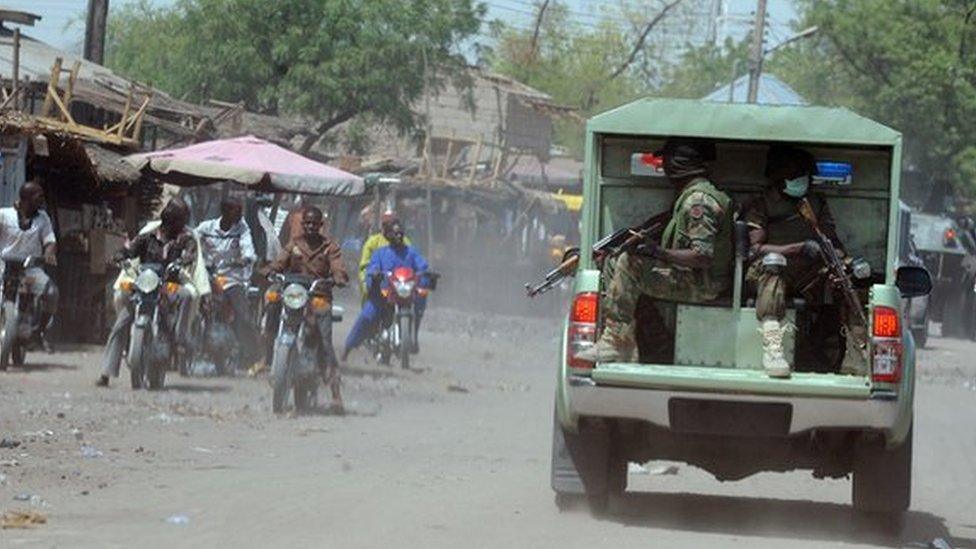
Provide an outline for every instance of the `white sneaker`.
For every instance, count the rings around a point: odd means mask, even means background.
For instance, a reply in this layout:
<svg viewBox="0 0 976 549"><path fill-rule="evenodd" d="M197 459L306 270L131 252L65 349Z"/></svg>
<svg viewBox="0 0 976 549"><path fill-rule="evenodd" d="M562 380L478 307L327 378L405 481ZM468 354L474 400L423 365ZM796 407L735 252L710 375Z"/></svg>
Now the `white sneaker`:
<svg viewBox="0 0 976 549"><path fill-rule="evenodd" d="M783 338L786 328L777 320L766 320L761 323L759 330L762 338L763 353L762 362L764 370L769 377L778 378L788 378L791 374L791 368L784 356L783 343Z"/></svg>

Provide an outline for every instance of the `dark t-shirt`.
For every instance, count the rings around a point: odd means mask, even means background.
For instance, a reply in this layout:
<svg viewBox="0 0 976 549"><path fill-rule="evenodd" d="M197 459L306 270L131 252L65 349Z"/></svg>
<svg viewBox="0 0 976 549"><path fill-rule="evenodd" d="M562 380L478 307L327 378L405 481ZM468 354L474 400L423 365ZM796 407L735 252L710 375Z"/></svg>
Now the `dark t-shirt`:
<svg viewBox="0 0 976 549"><path fill-rule="evenodd" d="M174 239L163 240L157 231L139 235L131 241L117 253L116 259L127 259L138 258L141 263L156 263L166 265L176 262L186 265L192 263L196 256L196 242L189 230L186 230Z"/></svg>

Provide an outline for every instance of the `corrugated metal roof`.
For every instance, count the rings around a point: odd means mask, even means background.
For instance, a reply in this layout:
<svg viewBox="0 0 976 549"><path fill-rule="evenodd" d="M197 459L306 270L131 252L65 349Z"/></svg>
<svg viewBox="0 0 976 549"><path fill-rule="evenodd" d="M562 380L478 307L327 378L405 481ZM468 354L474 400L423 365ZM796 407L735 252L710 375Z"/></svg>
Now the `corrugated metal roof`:
<svg viewBox="0 0 976 549"><path fill-rule="evenodd" d="M772 105L789 105L800 106L809 105L808 101L788 85L773 74L763 73L760 77L757 99L757 104ZM748 96L748 87L749 75L743 75L733 82L733 103L746 103ZM701 99L708 101L729 102L730 85L726 84Z"/></svg>
<svg viewBox="0 0 976 549"><path fill-rule="evenodd" d="M80 63L78 77L74 92L77 99L121 111L132 81L116 74L109 68L84 60L80 57L24 35L22 35L20 44L19 67L21 78L28 76L32 82L48 82L56 59L61 57L64 70L71 70L75 63ZM199 106L175 99L159 89L153 89L149 115L169 120L165 126L168 131L193 134L191 129L182 130L172 120L185 115L201 117L205 114ZM13 47L12 32L8 29L0 28L0 78L12 79ZM61 74L62 87L67 80L67 74ZM162 123L166 120L156 120Z"/></svg>
<svg viewBox="0 0 976 549"><path fill-rule="evenodd" d="M804 106L776 106L679 99L645 98L633 102L592 118L586 126L591 131L610 134L700 137L714 139L755 140L891 146L900 143L901 133L846 109Z"/></svg>

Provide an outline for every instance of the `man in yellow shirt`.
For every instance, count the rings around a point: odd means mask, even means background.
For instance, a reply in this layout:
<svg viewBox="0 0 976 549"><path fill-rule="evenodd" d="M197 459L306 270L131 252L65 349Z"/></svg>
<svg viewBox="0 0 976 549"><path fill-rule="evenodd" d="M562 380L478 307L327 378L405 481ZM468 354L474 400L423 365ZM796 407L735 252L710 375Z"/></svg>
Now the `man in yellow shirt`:
<svg viewBox="0 0 976 549"><path fill-rule="evenodd" d="M381 220L381 232L369 236L363 245L358 272L359 285L362 301L365 301L367 296L365 280L366 278L366 270L375 251L389 245L389 239L391 228L397 220L393 212L388 211L383 213ZM410 239L405 237L403 242L409 246L411 243Z"/></svg>

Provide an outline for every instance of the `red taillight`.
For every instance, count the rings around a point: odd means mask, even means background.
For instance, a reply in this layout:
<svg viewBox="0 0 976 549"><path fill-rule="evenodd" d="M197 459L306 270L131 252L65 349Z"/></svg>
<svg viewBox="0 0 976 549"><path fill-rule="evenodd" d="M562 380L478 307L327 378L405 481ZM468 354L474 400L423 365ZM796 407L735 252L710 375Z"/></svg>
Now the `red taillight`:
<svg viewBox="0 0 976 549"><path fill-rule="evenodd" d="M599 297L596 292L584 292L576 295L573 301L570 313L570 320L567 335L567 363L570 368L592 368L595 364L577 359L576 355L594 345L596 341L596 325L598 317Z"/></svg>
<svg viewBox="0 0 976 549"><path fill-rule="evenodd" d="M585 292L577 295L573 301L570 319L571 322L596 323L598 314L598 295L594 292Z"/></svg>
<svg viewBox="0 0 976 549"><path fill-rule="evenodd" d="M875 306L873 316L873 333L874 337L885 338L900 338L899 313L894 308L882 306Z"/></svg>
<svg viewBox="0 0 976 549"><path fill-rule="evenodd" d="M902 350L900 319L898 311L894 308L882 306L876 306L873 311L872 324L872 378L874 382L897 383L901 380Z"/></svg>

